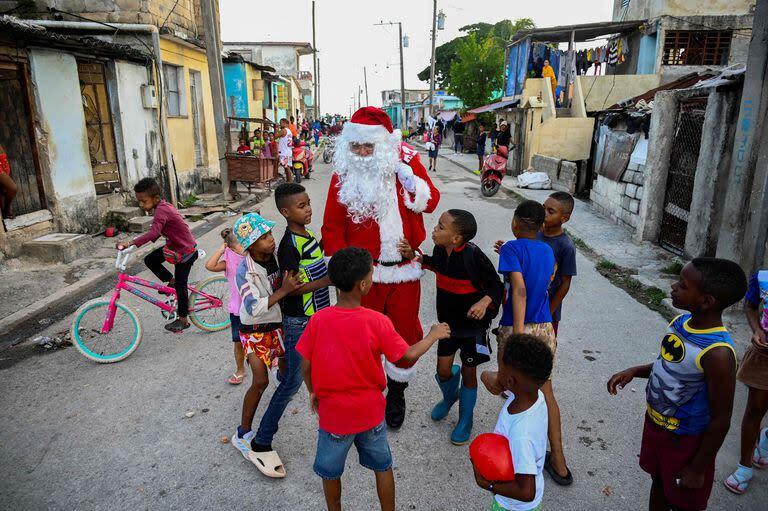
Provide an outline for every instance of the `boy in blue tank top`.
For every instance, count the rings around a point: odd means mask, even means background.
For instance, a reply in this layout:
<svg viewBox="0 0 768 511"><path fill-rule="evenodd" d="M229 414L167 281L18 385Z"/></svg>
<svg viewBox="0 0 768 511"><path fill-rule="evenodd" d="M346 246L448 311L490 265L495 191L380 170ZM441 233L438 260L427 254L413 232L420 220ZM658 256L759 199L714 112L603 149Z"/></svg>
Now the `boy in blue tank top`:
<svg viewBox="0 0 768 511"><path fill-rule="evenodd" d="M672 285L671 299L674 306L690 312L675 318L669 325L661 341L660 352L654 363L625 370L612 376L607 385L609 393L615 394L636 377L649 379L646 389L647 407L639 464L652 478L649 506L650 510L706 510L714 477L715 459L729 429L732 411L735 385L736 358L732 340L722 322L722 310L740 301L747 289L746 277L739 265L729 260L704 257L694 259L683 267L678 281Z"/></svg>

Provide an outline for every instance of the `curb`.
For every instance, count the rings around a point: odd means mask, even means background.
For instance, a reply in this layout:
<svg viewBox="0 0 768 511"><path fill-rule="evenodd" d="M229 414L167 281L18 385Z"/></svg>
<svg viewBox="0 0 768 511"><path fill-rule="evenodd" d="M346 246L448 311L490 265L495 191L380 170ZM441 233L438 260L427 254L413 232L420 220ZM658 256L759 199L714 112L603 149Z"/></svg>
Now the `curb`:
<svg viewBox="0 0 768 511"><path fill-rule="evenodd" d="M103 285L115 279L115 271L108 271L101 274L83 279L69 286L59 289L52 294L5 317L0 320L0 350L11 348L23 342L28 337L48 327L47 326L73 312L80 306L79 299L96 291ZM190 229L196 238L209 232L222 224L229 218L220 213L214 213L206 218L190 224ZM252 194L245 199L230 204L229 209L239 212L265 199L271 192L263 191ZM133 260L128 269L134 269L142 264L142 258L156 247L152 245L148 245L135 251ZM76 306L71 302L78 302Z"/></svg>

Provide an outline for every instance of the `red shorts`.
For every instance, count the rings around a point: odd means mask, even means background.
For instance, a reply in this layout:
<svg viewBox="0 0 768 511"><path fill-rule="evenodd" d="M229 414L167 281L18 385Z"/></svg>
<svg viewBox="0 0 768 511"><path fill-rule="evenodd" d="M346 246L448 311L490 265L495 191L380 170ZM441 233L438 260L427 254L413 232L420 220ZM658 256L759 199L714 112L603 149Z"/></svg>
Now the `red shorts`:
<svg viewBox="0 0 768 511"><path fill-rule="evenodd" d="M408 344L412 345L419 341L423 338L423 332L419 317L420 295L420 281L404 282L405 283L390 284L374 283L370 291L362 300L363 306L382 313L389 317L393 324L395 329Z"/></svg>
<svg viewBox="0 0 768 511"><path fill-rule="evenodd" d="M706 510L713 483L715 468L714 462L706 469L704 487L697 489L678 488L676 482L679 472L687 466L697 453L701 443L702 435L677 435L654 424L646 414L639 463L641 468L662 485L664 495L669 503L681 509L691 511Z"/></svg>

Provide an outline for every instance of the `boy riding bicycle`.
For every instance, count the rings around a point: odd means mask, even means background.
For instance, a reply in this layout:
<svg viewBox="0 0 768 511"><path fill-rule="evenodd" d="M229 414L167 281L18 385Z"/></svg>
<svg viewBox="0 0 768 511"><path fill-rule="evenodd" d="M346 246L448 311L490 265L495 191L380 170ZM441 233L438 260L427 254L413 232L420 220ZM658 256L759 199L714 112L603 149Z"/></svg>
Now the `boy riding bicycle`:
<svg viewBox="0 0 768 511"><path fill-rule="evenodd" d="M118 250L123 250L131 246L141 247L147 243L156 241L160 236L166 237L166 244L149 253L144 259L145 263L158 279L175 288L178 302L176 319L164 327L171 332L180 332L189 327L188 312L188 278L194 263L198 257L197 243L188 226L176 208L162 198L160 186L153 178L143 178L133 188L140 208L146 212L155 211L151 229L128 243L122 242L117 243ZM175 266L173 275L162 263L168 262Z"/></svg>

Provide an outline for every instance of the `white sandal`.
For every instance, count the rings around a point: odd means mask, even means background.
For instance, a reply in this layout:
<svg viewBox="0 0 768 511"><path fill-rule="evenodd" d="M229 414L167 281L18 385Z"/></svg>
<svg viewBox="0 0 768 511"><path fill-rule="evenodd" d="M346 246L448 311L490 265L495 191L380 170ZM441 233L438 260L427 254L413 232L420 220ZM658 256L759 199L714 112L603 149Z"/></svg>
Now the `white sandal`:
<svg viewBox="0 0 768 511"><path fill-rule="evenodd" d="M271 478L283 478L286 476L286 472L282 462L277 452L273 450L274 451L262 452L249 451L247 458L256 466L256 468L264 475Z"/></svg>

